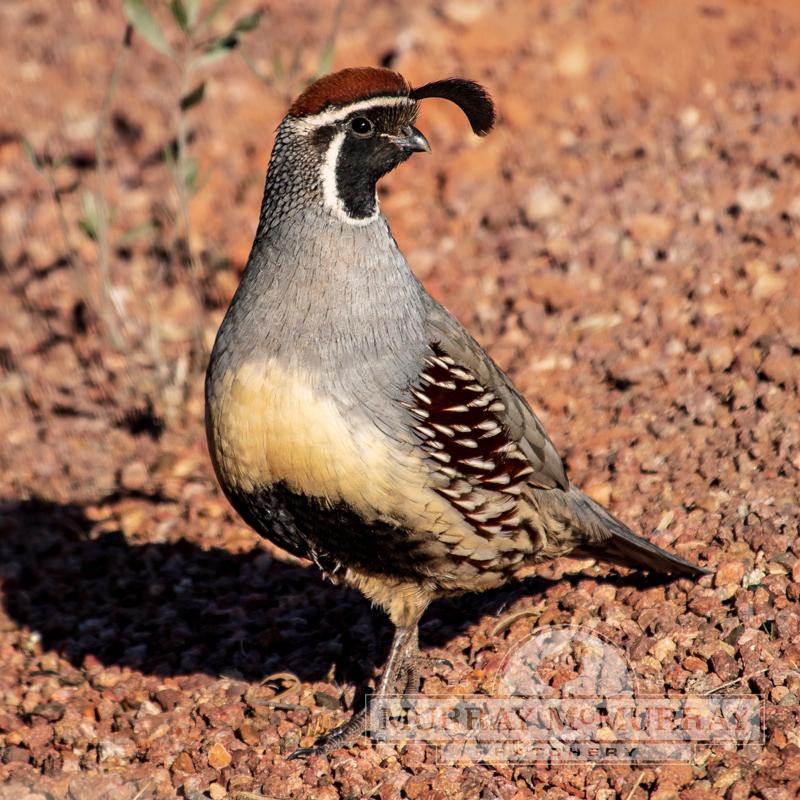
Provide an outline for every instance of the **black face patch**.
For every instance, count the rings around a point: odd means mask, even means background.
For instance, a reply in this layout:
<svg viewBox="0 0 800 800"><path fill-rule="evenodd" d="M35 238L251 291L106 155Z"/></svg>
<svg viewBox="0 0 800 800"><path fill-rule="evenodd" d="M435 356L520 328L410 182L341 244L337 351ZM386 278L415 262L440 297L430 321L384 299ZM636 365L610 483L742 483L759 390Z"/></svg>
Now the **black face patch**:
<svg viewBox="0 0 800 800"><path fill-rule="evenodd" d="M415 106L409 105L380 106L370 109L354 112L338 126L338 131L344 131L344 138L341 144L336 165L336 190L346 213L354 219L365 219L374 215L376 210L375 188L378 180L408 158L413 153L388 137L402 136L415 119Z"/></svg>
<svg viewBox="0 0 800 800"><path fill-rule="evenodd" d="M409 157L412 153L383 138L368 140L360 140L344 137L337 163L337 191L347 214L353 218L360 219L371 217L375 213L376 207L375 187L378 179L390 171Z"/></svg>

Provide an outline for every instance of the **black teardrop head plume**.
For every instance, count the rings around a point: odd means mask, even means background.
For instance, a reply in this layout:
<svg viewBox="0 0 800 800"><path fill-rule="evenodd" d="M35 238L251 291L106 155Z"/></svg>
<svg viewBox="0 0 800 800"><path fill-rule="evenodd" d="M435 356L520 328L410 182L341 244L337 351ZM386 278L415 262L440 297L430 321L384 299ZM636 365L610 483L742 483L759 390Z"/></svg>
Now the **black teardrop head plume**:
<svg viewBox="0 0 800 800"><path fill-rule="evenodd" d="M435 81L414 89L410 93L410 97L416 100L428 98L439 98L449 100L458 106L466 116L474 133L480 136L486 135L494 125L495 119L495 109L492 99L484 87L474 81L457 78L449 78L439 81Z"/></svg>

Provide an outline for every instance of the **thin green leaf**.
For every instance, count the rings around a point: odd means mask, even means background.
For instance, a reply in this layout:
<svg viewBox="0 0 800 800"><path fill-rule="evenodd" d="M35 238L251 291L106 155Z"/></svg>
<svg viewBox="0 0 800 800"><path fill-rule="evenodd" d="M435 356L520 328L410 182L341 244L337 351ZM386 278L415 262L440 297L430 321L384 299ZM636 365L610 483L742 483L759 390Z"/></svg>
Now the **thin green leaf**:
<svg viewBox="0 0 800 800"><path fill-rule="evenodd" d="M214 4L201 22L204 28L210 28L217 16L227 3L227 0L216 0Z"/></svg>
<svg viewBox="0 0 800 800"><path fill-rule="evenodd" d="M284 76L284 68L282 54L276 51L273 57L273 74L276 80L281 81Z"/></svg>
<svg viewBox="0 0 800 800"><path fill-rule="evenodd" d="M293 84L301 70L302 52L300 45L296 45L293 51L293 56L289 71L289 79Z"/></svg>
<svg viewBox="0 0 800 800"><path fill-rule="evenodd" d="M156 225L154 221L149 221L133 227L123 233L119 240L119 244L125 244L155 229Z"/></svg>
<svg viewBox="0 0 800 800"><path fill-rule="evenodd" d="M174 174L176 162L175 147L175 143L170 143L165 145L163 150L164 160L169 170Z"/></svg>
<svg viewBox="0 0 800 800"><path fill-rule="evenodd" d="M98 215L97 212L97 202L94 193L86 189L82 194L82 208L85 215L96 220Z"/></svg>
<svg viewBox="0 0 800 800"><path fill-rule="evenodd" d="M169 8L175 21L183 31L188 33L191 28L187 9L182 0L172 0L169 4Z"/></svg>
<svg viewBox="0 0 800 800"><path fill-rule="evenodd" d="M183 112L198 104L203 100L206 84L204 80L182 98L180 99L180 107Z"/></svg>
<svg viewBox="0 0 800 800"><path fill-rule="evenodd" d="M33 167L37 172L42 173L43 171L43 166L37 155L33 146L29 140L24 137L21 141L24 153Z"/></svg>
<svg viewBox="0 0 800 800"><path fill-rule="evenodd" d="M216 62L226 57L238 46L239 40L237 36L228 35L213 40L206 45L202 54L194 62L195 66L206 65Z"/></svg>
<svg viewBox="0 0 800 800"><path fill-rule="evenodd" d="M126 17L137 33L151 46L159 52L171 57L173 52L159 24L143 0L123 0L123 9Z"/></svg>
<svg viewBox="0 0 800 800"><path fill-rule="evenodd" d="M194 158L187 158L185 164L184 184L189 195L195 192L197 185L197 180L199 169L198 161Z"/></svg>
<svg viewBox="0 0 800 800"><path fill-rule="evenodd" d="M200 4L200 0L185 0L184 4L186 9L189 28L194 28L197 22L198 15Z"/></svg>
<svg viewBox="0 0 800 800"><path fill-rule="evenodd" d="M82 193L82 203L83 215L78 221L79 226L91 241L97 241L98 237L99 219L97 204L95 196L92 192L87 190Z"/></svg>
<svg viewBox="0 0 800 800"><path fill-rule="evenodd" d="M207 65L225 57L238 47L244 34L255 29L263 15L263 11L256 11L241 18L236 22L231 30L225 35L214 39L205 45L202 53L195 61L195 65Z"/></svg>
<svg viewBox="0 0 800 800"><path fill-rule="evenodd" d="M313 80L322 76L330 72L333 65L335 51L341 20L345 5L345 0L340 0L336 8L334 15L333 25L330 33L321 52L316 72L312 79Z"/></svg>
<svg viewBox="0 0 800 800"><path fill-rule="evenodd" d="M257 10L240 18L235 24L231 32L240 34L249 32L255 29L258 25L263 15L263 10Z"/></svg>
<svg viewBox="0 0 800 800"><path fill-rule="evenodd" d="M98 239L98 235L96 227L91 220L86 217L81 217L78 221L78 226L90 240L96 242Z"/></svg>
<svg viewBox="0 0 800 800"><path fill-rule="evenodd" d="M335 50L335 46L332 41L328 41L321 52L316 75L315 77L319 77L330 72L332 67Z"/></svg>

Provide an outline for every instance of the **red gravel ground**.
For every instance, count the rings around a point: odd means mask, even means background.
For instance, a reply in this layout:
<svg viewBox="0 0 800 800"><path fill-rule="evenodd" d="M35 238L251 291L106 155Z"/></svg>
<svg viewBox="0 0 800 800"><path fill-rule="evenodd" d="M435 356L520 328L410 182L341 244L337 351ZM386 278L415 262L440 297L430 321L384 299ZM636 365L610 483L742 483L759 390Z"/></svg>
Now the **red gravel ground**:
<svg viewBox="0 0 800 800"><path fill-rule="evenodd" d="M419 118L434 154L414 159L385 182L382 202L401 246L424 283L472 329L538 409L577 483L660 544L713 568L715 576L659 586L585 563L555 563L524 584L434 605L420 629L424 649L453 661L453 669L425 673L424 695L482 692L511 645L550 623L582 624L624 649L641 683L656 693L756 693L765 699L765 744L756 751L700 750L691 762L668 766L580 764L570 767L438 764L432 746L363 743L327 757L287 762L284 756L345 716L380 671L392 632L359 595L323 582L316 571L261 542L233 515L213 480L204 442L201 371L190 356L196 320L211 339L244 264L254 231L274 129L299 81L259 79L238 54L208 67L205 99L187 112L190 151L199 159L201 179L189 208L198 263L193 284L164 148L175 137L176 67L137 37L122 69L107 136L111 293L124 318L122 347L116 347L99 321L109 308L98 288L97 248L79 229L82 193L97 186L95 124L125 24L117 2L8 0L0 5L0 542L0 796L1 800L199 798L538 798L790 800L800 795L800 553L797 500L800 465L800 2L585 0L443 0L431 4L346 2L336 42L334 66L384 62L416 83L460 73L486 82L499 102L500 125L485 141L473 138L457 110L431 101ZM335 17L334 5L272 2L242 50L262 74L300 54L301 76L312 74ZM231 0L214 23L220 33L254 6ZM52 164L38 174L24 154L23 139ZM123 233L152 219L159 224L136 238Z"/></svg>

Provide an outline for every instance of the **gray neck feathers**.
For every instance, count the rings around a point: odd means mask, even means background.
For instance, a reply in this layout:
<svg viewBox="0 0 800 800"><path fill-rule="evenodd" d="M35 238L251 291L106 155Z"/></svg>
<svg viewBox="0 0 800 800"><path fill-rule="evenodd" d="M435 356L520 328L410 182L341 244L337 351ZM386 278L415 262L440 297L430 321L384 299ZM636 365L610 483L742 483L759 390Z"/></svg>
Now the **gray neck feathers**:
<svg viewBox="0 0 800 800"><path fill-rule="evenodd" d="M211 361L275 358L285 366L297 368L310 375L320 390L361 402L377 391L385 397L395 397L415 375L427 344L424 329L424 314L427 296L401 254L382 214L367 225L353 225L339 219L323 202L319 167L325 154L297 144L283 124L279 132L270 165L258 231L243 278L219 332Z"/></svg>

